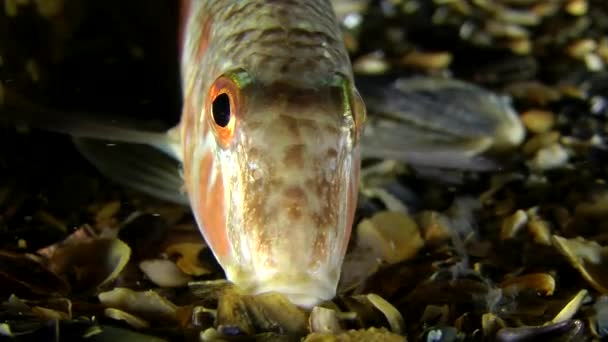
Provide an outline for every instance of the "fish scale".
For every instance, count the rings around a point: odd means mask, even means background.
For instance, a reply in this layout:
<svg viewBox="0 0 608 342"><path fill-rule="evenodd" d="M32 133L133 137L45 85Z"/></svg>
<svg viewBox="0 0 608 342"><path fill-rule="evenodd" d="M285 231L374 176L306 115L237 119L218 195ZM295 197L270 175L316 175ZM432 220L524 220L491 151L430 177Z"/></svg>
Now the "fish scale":
<svg viewBox="0 0 608 342"><path fill-rule="evenodd" d="M198 75L229 68L239 65L252 72L260 81L272 81L307 82L312 86L327 73L341 72L352 79L352 71L340 30L329 1L227 1L192 1L183 5L189 9L187 17L183 18L184 24L182 66L184 74ZM200 37L203 32L207 32L207 37ZM205 52L201 51L201 46L205 46ZM182 79L187 80L188 76L184 75Z"/></svg>

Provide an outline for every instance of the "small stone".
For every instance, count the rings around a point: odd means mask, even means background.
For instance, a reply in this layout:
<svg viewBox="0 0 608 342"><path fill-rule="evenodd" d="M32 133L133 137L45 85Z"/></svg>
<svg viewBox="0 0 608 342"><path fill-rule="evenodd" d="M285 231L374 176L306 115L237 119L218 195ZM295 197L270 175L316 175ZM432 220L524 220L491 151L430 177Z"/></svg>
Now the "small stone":
<svg viewBox="0 0 608 342"><path fill-rule="evenodd" d="M517 38L519 39L514 39L509 42L508 45L510 50L514 53L520 55L527 55L531 53L532 49L532 44L530 40L526 38Z"/></svg>
<svg viewBox="0 0 608 342"><path fill-rule="evenodd" d="M588 54L592 52L597 48L597 44L595 40L589 39L580 39L570 44L567 48L567 53L572 57L578 59L582 59Z"/></svg>
<svg viewBox="0 0 608 342"><path fill-rule="evenodd" d="M418 226L414 220L407 215L399 212L393 212L388 211L378 213L371 218L363 220L358 226L358 233L359 243L363 246L367 246L371 248L377 256L389 263L395 263L409 259L415 256L424 245L424 241L420 234Z"/></svg>
<svg viewBox="0 0 608 342"><path fill-rule="evenodd" d="M40 73L38 65L33 59L29 59L25 64L25 68L26 72L30 75L31 80L35 83L37 83L40 79Z"/></svg>
<svg viewBox="0 0 608 342"><path fill-rule="evenodd" d="M447 68L452 61L452 57L451 53L447 52L426 52L412 51L401 58L401 63L406 66L415 67L428 70L433 69L440 69Z"/></svg>
<svg viewBox="0 0 608 342"><path fill-rule="evenodd" d="M560 133L555 131L551 131L536 135L531 138L524 144L522 148L522 152L527 155L532 155L541 149L545 147L549 146L558 142L560 138Z"/></svg>
<svg viewBox="0 0 608 342"><path fill-rule="evenodd" d="M494 206L494 211L495 215L499 216L503 216L508 215L508 214L514 212L512 211L516 209L517 202L516 204L514 196L510 195L507 196L507 197L501 200L496 200L496 202Z"/></svg>
<svg viewBox="0 0 608 342"><path fill-rule="evenodd" d="M548 223L549 222L539 220L537 221L533 221L528 224L528 228L530 232L533 237L533 241L539 244L546 245L551 245L551 234Z"/></svg>
<svg viewBox="0 0 608 342"><path fill-rule="evenodd" d="M308 322L309 330L314 333L332 333L341 332L342 330L338 317L337 313L335 310L318 306L315 306L310 313Z"/></svg>
<svg viewBox="0 0 608 342"><path fill-rule="evenodd" d="M188 275L184 274L177 266L177 265L170 260L156 259L158 260L148 260L142 261L139 265L139 267L154 284L163 287L178 287L185 286L191 279Z"/></svg>
<svg viewBox="0 0 608 342"><path fill-rule="evenodd" d="M600 71L604 69L604 63L602 59L598 54L594 53L589 53L584 56L585 65L586 65L588 70L593 71Z"/></svg>
<svg viewBox="0 0 608 342"><path fill-rule="evenodd" d="M588 5L587 0L571 0L567 2L566 7L566 11L570 14L576 16L581 16L586 14L588 10Z"/></svg>
<svg viewBox="0 0 608 342"><path fill-rule="evenodd" d="M27 244L26 240L22 239L19 239L17 245L19 246L17 247L21 249L25 249L27 248Z"/></svg>
<svg viewBox="0 0 608 342"><path fill-rule="evenodd" d="M57 16L63 9L64 4L64 0L35 0L37 7L38 13L42 16L47 18L51 18Z"/></svg>
<svg viewBox="0 0 608 342"><path fill-rule="evenodd" d="M513 97L519 99L524 99L528 101L532 101L536 104L541 105L545 105L548 103L559 100L561 97L561 93L554 88L541 83L537 81L521 81L519 82L515 82L506 86L504 90Z"/></svg>
<svg viewBox="0 0 608 342"><path fill-rule="evenodd" d="M4 3L4 11L7 17L16 17L18 13L18 5L16 0L5 0Z"/></svg>
<svg viewBox="0 0 608 342"><path fill-rule="evenodd" d="M497 2L489 1L488 4L492 4L496 7L490 10L496 11L496 19L503 22L513 24L527 26L534 26L540 24L541 18L535 13L530 11L526 11L511 9L510 8L497 5Z"/></svg>
<svg viewBox="0 0 608 342"><path fill-rule="evenodd" d="M177 267L185 274L195 276L201 276L212 272L201 264L198 259L199 253L204 247L203 243L183 242L185 243L178 243L168 246L165 252L169 255L180 255L176 262Z"/></svg>
<svg viewBox="0 0 608 342"><path fill-rule="evenodd" d="M98 294L98 298L101 304L107 307L111 307L125 311L149 321L177 321L177 311L178 307L170 301L156 292L151 290L145 291L135 291L130 289L117 287L112 290Z"/></svg>
<svg viewBox="0 0 608 342"><path fill-rule="evenodd" d="M118 213L121 207L120 201L113 201L108 203L107 203L98 211L96 215L95 220L98 225L112 225L114 216Z"/></svg>
<svg viewBox="0 0 608 342"><path fill-rule="evenodd" d="M550 296L554 293L556 285L555 279L552 275L545 273L534 273L519 276L507 279L500 283L499 287L501 288L505 296L515 296L525 290L533 290L534 292L544 296Z"/></svg>
<svg viewBox="0 0 608 342"><path fill-rule="evenodd" d="M521 118L527 130L533 133L544 133L550 130L554 126L555 122L555 114L549 111L532 109L522 113Z"/></svg>
<svg viewBox="0 0 608 342"><path fill-rule="evenodd" d="M521 26L513 24L507 24L499 21L493 20L489 20L486 24L486 30L494 36L499 37L514 38L512 39L528 38L529 34L528 30Z"/></svg>
<svg viewBox="0 0 608 342"><path fill-rule="evenodd" d="M482 315L482 328L483 334L486 338L490 338L494 336L499 329L506 327L505 322L501 318L496 315L492 313L486 313Z"/></svg>
<svg viewBox="0 0 608 342"><path fill-rule="evenodd" d="M540 171L545 170L553 169L563 167L568 161L569 157L567 152L561 144L556 143L546 147L542 148L537 152L535 156L529 163L531 169Z"/></svg>
<svg viewBox="0 0 608 342"><path fill-rule="evenodd" d="M381 53L373 53L361 57L353 63L353 70L360 73L367 74L381 74L387 71L390 66Z"/></svg>
<svg viewBox="0 0 608 342"><path fill-rule="evenodd" d="M608 215L608 191L603 191L596 194L589 200L578 204L575 208L575 214L577 217L588 218L594 218L605 219Z"/></svg>
<svg viewBox="0 0 608 342"><path fill-rule="evenodd" d="M503 222L501 228L501 233L500 238L503 240L514 238L521 229L528 221L528 216L525 211L520 209L511 215L503 219Z"/></svg>
<svg viewBox="0 0 608 342"><path fill-rule="evenodd" d="M141 329L147 328L151 325L148 322L138 317L124 311L118 309L112 308L106 308L104 311L105 316L117 320L123 321L127 323L134 328Z"/></svg>
<svg viewBox="0 0 608 342"><path fill-rule="evenodd" d="M440 243L451 238L450 231L450 224L448 218L436 211L423 211L417 215L417 221L422 232L424 240L428 243Z"/></svg>
<svg viewBox="0 0 608 342"><path fill-rule="evenodd" d="M557 2L542 2L534 3L537 1L533 1L534 5L529 9L533 12L538 16L542 17L546 17L554 15L559 11L562 9L560 7L561 3Z"/></svg>
<svg viewBox="0 0 608 342"><path fill-rule="evenodd" d="M608 63L608 38L603 38L600 42L596 51L597 54L602 58L605 63Z"/></svg>

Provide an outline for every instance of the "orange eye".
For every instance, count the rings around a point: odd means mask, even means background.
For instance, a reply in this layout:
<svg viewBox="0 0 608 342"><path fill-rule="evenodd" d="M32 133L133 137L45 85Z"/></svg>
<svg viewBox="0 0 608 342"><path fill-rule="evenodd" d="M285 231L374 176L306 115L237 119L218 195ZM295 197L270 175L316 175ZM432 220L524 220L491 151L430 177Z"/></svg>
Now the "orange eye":
<svg viewBox="0 0 608 342"><path fill-rule="evenodd" d="M230 145L235 133L235 129L240 107L240 92L237 84L230 77L222 76L213 83L210 90L208 107L209 118L214 129L215 135L220 145L225 148Z"/></svg>

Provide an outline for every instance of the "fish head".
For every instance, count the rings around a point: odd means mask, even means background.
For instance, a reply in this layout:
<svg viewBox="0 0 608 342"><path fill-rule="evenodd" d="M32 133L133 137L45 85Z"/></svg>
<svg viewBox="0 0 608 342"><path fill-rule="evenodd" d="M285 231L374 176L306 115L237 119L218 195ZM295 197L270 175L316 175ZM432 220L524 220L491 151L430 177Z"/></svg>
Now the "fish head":
<svg viewBox="0 0 608 342"><path fill-rule="evenodd" d="M199 154L198 163L193 163L186 181L193 209L202 232L230 281L249 293L279 292L296 304L308 307L334 297L352 227L357 198L358 175L360 166L359 139L365 117L365 106L352 82L347 76L337 73L313 87L283 82L264 83L256 80L242 69L222 74L210 87L207 100L201 112L200 124L206 126L201 143L208 151Z"/></svg>

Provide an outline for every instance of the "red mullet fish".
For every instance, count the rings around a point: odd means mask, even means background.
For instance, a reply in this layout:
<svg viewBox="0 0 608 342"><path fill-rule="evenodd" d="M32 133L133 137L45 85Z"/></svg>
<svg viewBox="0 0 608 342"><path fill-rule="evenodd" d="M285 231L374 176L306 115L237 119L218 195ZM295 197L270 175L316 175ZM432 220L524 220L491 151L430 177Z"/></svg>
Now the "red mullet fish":
<svg viewBox="0 0 608 342"><path fill-rule="evenodd" d="M174 152L182 162L186 191L200 230L226 273L228 279L247 292L256 293L275 291L283 294L296 304L308 307L334 296L351 230L356 203L359 167L359 140L365 116L365 107L354 85L351 65L331 3L327 0L266 0L236 1L216 0L198 1L183 1L182 16L181 74L184 103L180 124L172 133Z"/></svg>

